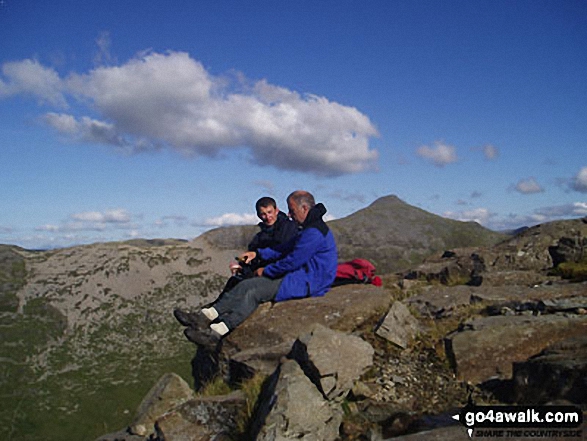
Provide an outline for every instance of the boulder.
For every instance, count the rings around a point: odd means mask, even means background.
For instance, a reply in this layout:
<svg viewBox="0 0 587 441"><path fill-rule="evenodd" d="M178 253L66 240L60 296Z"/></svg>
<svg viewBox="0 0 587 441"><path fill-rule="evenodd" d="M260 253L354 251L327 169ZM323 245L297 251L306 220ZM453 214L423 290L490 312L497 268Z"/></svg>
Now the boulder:
<svg viewBox="0 0 587 441"><path fill-rule="evenodd" d="M435 282L447 285L464 284L479 285L482 280L481 275L485 270L485 265L481 256L473 248L464 248L451 251L446 251L441 255L434 255L426 259L424 263L409 271L404 274L404 278L408 280L423 280L434 283Z"/></svg>
<svg viewBox="0 0 587 441"><path fill-rule="evenodd" d="M300 337L294 344L289 356L296 360L306 375L317 387L327 400L340 400L344 399L354 384L373 362L374 351L371 345L359 337L332 330L321 325L317 324L306 334Z"/></svg>
<svg viewBox="0 0 587 441"><path fill-rule="evenodd" d="M587 404L587 334L577 337L563 340L550 346L539 354L523 362L513 363L513 374L514 398L516 402L527 404L541 404L558 399L564 399L576 404Z"/></svg>
<svg viewBox="0 0 587 441"><path fill-rule="evenodd" d="M257 372L271 374L278 366L282 357L288 354L297 338L309 332L315 324L320 324L332 329L347 332L352 331L375 315L382 314L388 310L391 300L390 293L383 289L370 285L345 285L334 288L323 297L307 298L276 303L267 303L261 306L223 341L222 348L218 354L209 354L199 350L192 364L196 386L203 384L217 374L225 375L230 383L237 383Z"/></svg>
<svg viewBox="0 0 587 441"><path fill-rule="evenodd" d="M419 325L418 320L414 317L403 303L396 300L382 322L377 328L375 332L377 335L395 344L403 349L407 348L410 343L416 336L419 331Z"/></svg>
<svg viewBox="0 0 587 441"><path fill-rule="evenodd" d="M322 394L304 373L296 361L287 359L275 372L266 385L260 396L257 411L253 417L251 438L259 441L280 440L332 441L338 438L339 430L343 414L340 406L329 403Z"/></svg>
<svg viewBox="0 0 587 441"><path fill-rule="evenodd" d="M470 305L472 294L477 291L474 287L461 285L452 287L433 286L421 293L411 297L405 301L407 305L415 310L419 314L424 317L431 317L438 318L451 316L455 310L461 307Z"/></svg>
<svg viewBox="0 0 587 441"><path fill-rule="evenodd" d="M180 377L176 374L172 373L167 373L160 378L147 394L137 409L136 415L129 428L130 433L142 436L148 436L154 432L154 422L162 415L181 404L195 397L194 390Z"/></svg>
<svg viewBox="0 0 587 441"><path fill-rule="evenodd" d="M465 323L463 328L448 335L445 339L445 349L450 362L456 372L458 378L475 384L496 378L503 379L512 377L512 363L524 361L530 357L539 353L551 344L569 337L581 335L587 332L587 316L576 316L550 315L540 316L515 315L511 316L493 316L474 319Z"/></svg>
<svg viewBox="0 0 587 441"><path fill-rule="evenodd" d="M230 394L222 396L200 397L190 400L161 416L156 422L156 439L163 441L194 441L230 439L238 431L238 414L245 404L244 394L240 391L236 391Z"/></svg>

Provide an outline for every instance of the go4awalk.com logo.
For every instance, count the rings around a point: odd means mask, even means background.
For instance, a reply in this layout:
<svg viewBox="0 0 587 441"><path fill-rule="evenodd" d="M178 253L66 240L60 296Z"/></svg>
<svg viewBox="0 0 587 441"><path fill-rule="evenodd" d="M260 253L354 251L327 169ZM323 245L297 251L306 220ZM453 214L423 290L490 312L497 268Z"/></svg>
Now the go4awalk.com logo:
<svg viewBox="0 0 587 441"><path fill-rule="evenodd" d="M558 437L582 439L582 432L579 428L583 421L583 414L580 408L573 406L483 406L467 405L461 412L451 417L466 426L469 437L502 438L517 438L521 437L536 438L551 438Z"/></svg>

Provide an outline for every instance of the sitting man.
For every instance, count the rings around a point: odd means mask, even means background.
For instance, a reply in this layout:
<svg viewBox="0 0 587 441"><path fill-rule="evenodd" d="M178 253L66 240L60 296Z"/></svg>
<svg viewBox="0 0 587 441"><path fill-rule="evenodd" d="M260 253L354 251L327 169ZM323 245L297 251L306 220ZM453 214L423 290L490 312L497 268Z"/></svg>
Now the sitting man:
<svg viewBox="0 0 587 441"><path fill-rule="evenodd" d="M284 213L279 210L274 199L266 196L259 199L255 205L257 216L262 220L258 224L260 230L253 238L248 247L248 251L256 251L261 248L275 247L292 239L297 233L297 225ZM230 265L232 275L229 279L222 293L230 290L238 283L246 278L250 277L255 269L268 263L258 258L250 264L240 265L236 262ZM179 317L182 313L176 313L176 317L184 324L185 324Z"/></svg>
<svg viewBox="0 0 587 441"><path fill-rule="evenodd" d="M324 205L315 203L314 197L309 192L298 190L289 195L287 201L290 216L301 228L297 235L287 243L270 248L261 248L256 251L245 252L241 257L248 263L258 256L264 261L272 262L255 270L255 277L242 281L231 290L226 292L210 305L198 313L194 313L190 325L184 332L188 340L212 350L230 332L255 311L259 304L270 301L278 302L291 299L315 296L323 296L329 289L335 277L338 257L334 236L322 218L326 212Z"/></svg>
<svg viewBox="0 0 587 441"><path fill-rule="evenodd" d="M264 248L275 247L285 243L292 239L297 233L298 228L296 223L290 219L287 215L278 209L276 202L273 198L267 196L261 198L256 202L255 207L257 215L261 221L258 225L260 230L253 238L248 247L248 251L256 251L260 248ZM259 257L250 262L234 262L230 264L231 275L226 284L219 297L222 296L233 288L243 280L254 276L254 270L270 262L263 262ZM180 309L174 309L174 315L179 322L185 326L197 326L198 320L198 314L184 311Z"/></svg>

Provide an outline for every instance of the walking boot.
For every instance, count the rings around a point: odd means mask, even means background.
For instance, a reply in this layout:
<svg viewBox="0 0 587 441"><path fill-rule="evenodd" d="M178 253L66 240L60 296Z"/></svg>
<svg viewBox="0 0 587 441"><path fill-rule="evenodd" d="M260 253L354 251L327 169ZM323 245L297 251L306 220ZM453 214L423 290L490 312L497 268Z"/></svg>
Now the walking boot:
<svg viewBox="0 0 587 441"><path fill-rule="evenodd" d="M199 312L187 312L180 309L176 308L173 312L174 317L184 326L199 329L207 328L209 326L210 322L203 313Z"/></svg>

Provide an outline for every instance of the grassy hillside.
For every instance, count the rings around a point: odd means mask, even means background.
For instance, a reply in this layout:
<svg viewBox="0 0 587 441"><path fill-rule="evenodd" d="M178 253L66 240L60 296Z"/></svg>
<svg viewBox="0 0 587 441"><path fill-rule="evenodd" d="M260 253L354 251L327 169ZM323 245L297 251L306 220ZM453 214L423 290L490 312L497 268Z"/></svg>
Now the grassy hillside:
<svg viewBox="0 0 587 441"><path fill-rule="evenodd" d="M66 440L93 440L101 434L120 429L129 421L143 397L161 375L172 370L191 382L190 362L196 348L183 337L182 328L173 320L172 311L175 306L200 305L217 293L225 278L206 270L207 258L202 251L187 244L161 245L135 242L129 243L92 245L48 252L31 253L14 247L0 247L0 292L2 339L0 350L0 423L7 431L9 440L61 441Z"/></svg>

